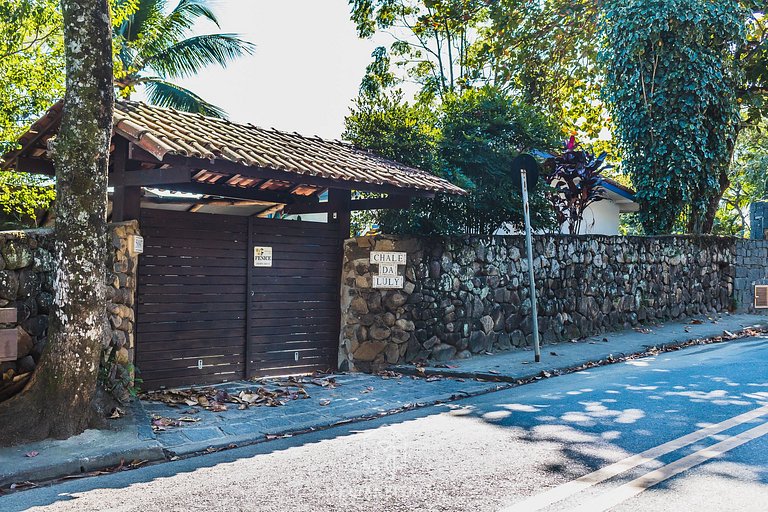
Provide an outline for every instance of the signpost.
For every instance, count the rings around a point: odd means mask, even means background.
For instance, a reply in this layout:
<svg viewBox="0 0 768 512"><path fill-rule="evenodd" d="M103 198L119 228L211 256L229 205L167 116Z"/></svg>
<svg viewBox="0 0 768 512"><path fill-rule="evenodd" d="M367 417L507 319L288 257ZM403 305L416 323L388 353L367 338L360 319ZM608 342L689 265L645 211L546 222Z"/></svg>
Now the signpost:
<svg viewBox="0 0 768 512"><path fill-rule="evenodd" d="M528 265L529 283L532 320L532 328L535 357L535 362L541 362L541 357L537 312L537 304L535 283L532 250L532 240L529 205L528 194L529 187L534 191L538 177L538 163L531 155L521 154L514 159L512 166L513 173L520 173L520 178L521 188L526 234L526 246Z"/></svg>

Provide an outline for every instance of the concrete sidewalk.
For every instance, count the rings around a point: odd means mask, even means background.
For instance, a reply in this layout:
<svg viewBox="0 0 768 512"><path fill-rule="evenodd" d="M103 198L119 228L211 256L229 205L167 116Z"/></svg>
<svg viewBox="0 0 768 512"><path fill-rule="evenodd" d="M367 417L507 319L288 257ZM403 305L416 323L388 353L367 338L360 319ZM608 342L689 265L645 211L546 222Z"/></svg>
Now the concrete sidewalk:
<svg viewBox="0 0 768 512"><path fill-rule="evenodd" d="M149 419L139 402L125 408L128 414L122 418L110 421L111 430L88 430L81 434L65 440L48 440L7 448L0 448L0 489L6 488L12 485L28 481L38 482L70 475L78 475L117 466L123 462L128 465L133 461L156 461L165 459L165 454L160 443L156 440L150 427Z"/></svg>
<svg viewBox="0 0 768 512"><path fill-rule="evenodd" d="M200 408L192 412L188 406L171 407L161 402L135 402L129 416L116 421L110 431L91 430L65 441L47 441L11 448L0 449L0 488L7 488L11 483L46 480L116 466L136 460L155 462L246 445L369 419L508 388L547 372L554 375L588 364L646 351L651 347L675 346L697 339L721 335L726 331L735 333L746 328L768 326L768 317L753 315L724 315L714 319L700 318L701 323L672 323L652 327L647 330L612 333L575 343L548 344L543 346L541 363L533 363L533 351L516 351L452 362L446 368L398 366L385 375L341 374L334 376L336 387L305 385L310 398L291 400L279 407L252 407L242 411L231 405L226 411L214 412ZM196 421L169 427L165 431L152 432L151 417L178 419L191 413ZM266 385L280 385L261 382L234 382L215 386L232 394ZM34 458L25 455L31 452L39 452Z"/></svg>
<svg viewBox="0 0 768 512"><path fill-rule="evenodd" d="M452 361L435 366L420 368L409 365L392 366L393 371L410 374L481 378L511 382L527 379L545 372L560 373L590 363L644 352L652 348L671 348L694 340L720 336L725 332L736 333L748 328L768 329L768 316L748 314L725 314L715 317L705 317L691 318L684 322L673 322L651 326L642 326L634 330L628 330L595 336L576 342L549 343L541 346L542 359L540 363L534 363L534 353L531 348L478 356L466 360Z"/></svg>

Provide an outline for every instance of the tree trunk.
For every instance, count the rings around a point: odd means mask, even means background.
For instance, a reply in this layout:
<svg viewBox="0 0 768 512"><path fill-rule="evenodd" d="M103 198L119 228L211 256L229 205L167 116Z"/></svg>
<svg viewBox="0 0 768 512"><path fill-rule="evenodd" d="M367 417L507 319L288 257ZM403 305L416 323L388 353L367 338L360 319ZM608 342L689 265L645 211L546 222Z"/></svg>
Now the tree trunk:
<svg viewBox="0 0 768 512"><path fill-rule="evenodd" d="M52 437L65 438L82 432L91 421L91 404L96 392L102 340L105 335L105 277L107 173L114 101L110 15L107 0L61 0L66 52L66 90L62 122L53 152L57 182L55 241L54 305L48 331L48 344L29 383L20 394L0 404L0 445L10 445Z"/></svg>

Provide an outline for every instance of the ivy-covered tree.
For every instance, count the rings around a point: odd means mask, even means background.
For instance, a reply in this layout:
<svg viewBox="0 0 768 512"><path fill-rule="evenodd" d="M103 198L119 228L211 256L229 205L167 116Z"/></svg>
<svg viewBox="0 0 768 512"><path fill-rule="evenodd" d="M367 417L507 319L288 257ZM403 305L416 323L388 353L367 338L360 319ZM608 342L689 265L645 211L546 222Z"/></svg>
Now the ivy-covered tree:
<svg viewBox="0 0 768 512"><path fill-rule="evenodd" d="M733 49L743 47L745 39L745 12L735 0L714 2L707 0L610 0L605 7L601 29L605 48L601 57L606 69L605 94L611 105L620 146L623 151L623 166L632 178L641 207L640 217L646 232L650 234L672 232L681 220L689 233L711 232L720 199L730 184L728 172L740 121L736 93L739 82L739 69Z"/></svg>

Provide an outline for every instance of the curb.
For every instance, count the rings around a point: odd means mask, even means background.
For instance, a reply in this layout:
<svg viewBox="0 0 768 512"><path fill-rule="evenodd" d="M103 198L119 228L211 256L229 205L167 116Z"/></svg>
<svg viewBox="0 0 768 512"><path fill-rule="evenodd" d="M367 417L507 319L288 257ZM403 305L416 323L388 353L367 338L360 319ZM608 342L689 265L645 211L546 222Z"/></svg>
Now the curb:
<svg viewBox="0 0 768 512"><path fill-rule="evenodd" d="M644 350L608 356L599 360L586 360L571 366L559 367L552 367L533 373L528 373L515 376L492 373L465 371L435 367L419 367L411 365L403 365L391 366L386 369L406 375L428 377L481 379L493 382L503 382L514 384L514 387L545 378L567 374L598 366L604 366L639 358L646 357L659 353L676 351L687 347L732 342L753 336L755 332L768 332L768 322L753 325L735 332L733 337L726 338L722 335L700 338L692 338L682 339L658 345L645 345Z"/></svg>
<svg viewBox="0 0 768 512"><path fill-rule="evenodd" d="M3 494L3 489L8 489L11 485L29 482L48 482L67 477L76 478L80 476L88 476L92 473L114 470L122 465L141 460L142 464L168 460L161 444L156 440L149 425L149 419L139 403L133 403L128 407L132 413L128 423L120 429L125 433L136 433L136 438L130 442L115 444L114 448L110 451L91 456L75 456L48 463L41 462L33 467L7 472L0 470L0 498Z"/></svg>

